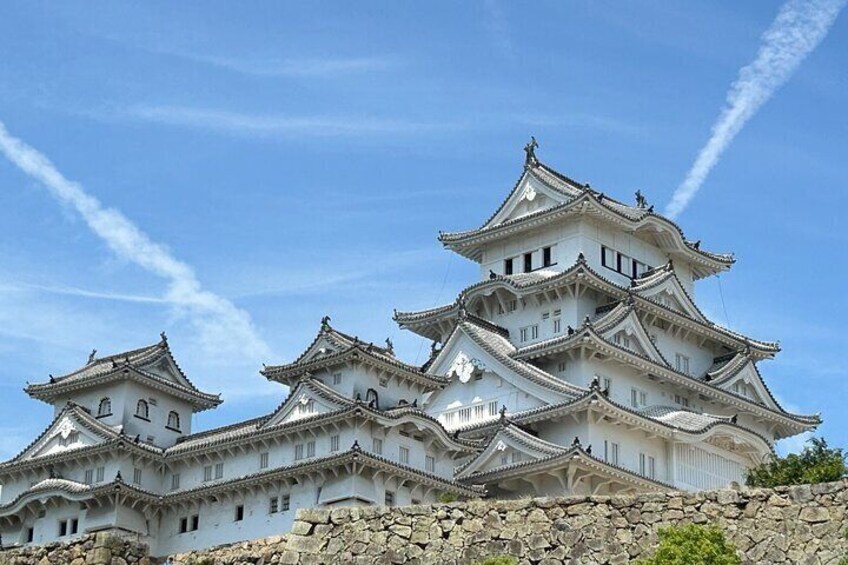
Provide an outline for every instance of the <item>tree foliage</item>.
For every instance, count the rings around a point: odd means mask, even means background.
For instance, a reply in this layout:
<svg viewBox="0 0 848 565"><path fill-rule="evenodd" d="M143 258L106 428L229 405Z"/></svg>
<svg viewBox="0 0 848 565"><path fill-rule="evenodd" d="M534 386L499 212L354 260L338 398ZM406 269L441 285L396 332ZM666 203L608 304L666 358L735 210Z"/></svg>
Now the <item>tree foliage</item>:
<svg viewBox="0 0 848 565"><path fill-rule="evenodd" d="M771 460L749 470L746 479L746 485L756 487L774 487L778 486L819 483L839 480L846 475L846 468L845 455L841 448L829 448L824 438L811 438L807 443L800 454L790 454L785 457L776 457Z"/></svg>
<svg viewBox="0 0 848 565"><path fill-rule="evenodd" d="M652 557L636 562L640 565L741 565L741 560L737 555L735 547L725 539L724 533L716 526L707 526L692 524L687 524L662 529L658 532L659 544L657 551Z"/></svg>
<svg viewBox="0 0 848 565"><path fill-rule="evenodd" d="M458 497L455 493L449 492L442 492L438 497L438 501L442 503L450 503L458 501Z"/></svg>

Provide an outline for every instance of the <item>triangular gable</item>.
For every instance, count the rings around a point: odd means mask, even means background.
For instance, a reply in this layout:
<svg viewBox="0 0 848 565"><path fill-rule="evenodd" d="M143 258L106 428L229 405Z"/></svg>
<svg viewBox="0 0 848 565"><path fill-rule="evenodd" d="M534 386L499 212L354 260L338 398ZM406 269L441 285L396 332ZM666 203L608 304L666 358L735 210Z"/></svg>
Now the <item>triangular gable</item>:
<svg viewBox="0 0 848 565"><path fill-rule="evenodd" d="M305 363L325 357L339 352L348 348L349 346L334 338L329 334L322 332L306 351L298 358L297 363Z"/></svg>
<svg viewBox="0 0 848 565"><path fill-rule="evenodd" d="M102 430L93 431L90 425L73 409L67 409L47 428L37 440L16 458L16 460L24 460L47 456L101 444L108 440L110 436L117 437L118 433L102 425Z"/></svg>
<svg viewBox="0 0 848 565"><path fill-rule="evenodd" d="M629 312L618 321L603 329L601 334L604 339L621 347L645 357L659 364L668 366L667 362L649 336L632 307Z"/></svg>
<svg viewBox="0 0 848 565"><path fill-rule="evenodd" d="M302 381L292 390L287 398L261 427L269 427L339 410L351 405L352 401L345 399L324 385L310 379Z"/></svg>
<svg viewBox="0 0 848 565"><path fill-rule="evenodd" d="M694 319L704 323L709 323L691 299L682 286L679 280L673 272L670 272L667 277L663 281L643 290L636 289L634 293L642 297L651 300Z"/></svg>
<svg viewBox="0 0 848 565"><path fill-rule="evenodd" d="M444 397L450 398L456 389L464 386L479 375L482 380L502 381L504 385L526 394L540 405L546 404L553 394L556 400L564 400L567 396L559 395L554 391L530 381L511 369L494 355L480 346L466 331L460 324L428 369L428 373L447 377L450 381L445 388L434 393L427 402L432 405L437 398ZM500 390L498 395L503 395L504 391Z"/></svg>
<svg viewBox="0 0 848 565"><path fill-rule="evenodd" d="M736 375L717 385L721 388L728 391L745 397L755 402L768 407L774 410L783 411L774 399L766 387L753 361L749 361L745 365Z"/></svg>
<svg viewBox="0 0 848 565"><path fill-rule="evenodd" d="M460 479L474 473L487 471L510 464L541 459L564 453L566 449L535 437L513 426L500 428L484 450L458 470L456 478Z"/></svg>
<svg viewBox="0 0 848 565"><path fill-rule="evenodd" d="M154 375L166 381L191 390L195 390L194 386L185 376L177 364L169 348L165 348L162 355L155 359L143 364L138 365L138 369Z"/></svg>
<svg viewBox="0 0 848 565"><path fill-rule="evenodd" d="M483 227L493 226L562 204L570 200L567 196L551 188L533 175L525 173L499 210L495 214Z"/></svg>

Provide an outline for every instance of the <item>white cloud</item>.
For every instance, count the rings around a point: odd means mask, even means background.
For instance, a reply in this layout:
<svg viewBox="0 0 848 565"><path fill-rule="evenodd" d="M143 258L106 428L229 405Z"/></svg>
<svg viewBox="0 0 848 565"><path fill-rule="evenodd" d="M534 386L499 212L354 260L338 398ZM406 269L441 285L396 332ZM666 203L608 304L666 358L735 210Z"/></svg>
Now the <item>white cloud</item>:
<svg viewBox="0 0 848 565"><path fill-rule="evenodd" d="M762 43L754 61L740 70L738 78L731 86L726 99L726 104L712 128L711 138L701 150L685 179L675 191L664 213L673 219L685 209L723 153L745 124L774 93L782 85L787 81L805 58L825 37L840 11L844 6L847 0L789 0L781 8L776 18L762 37Z"/></svg>
<svg viewBox="0 0 848 565"><path fill-rule="evenodd" d="M450 129L454 126L443 124L378 118L333 116L292 116L269 114L250 114L213 109L181 106L137 106L127 109L126 116L134 119L174 126L191 127L232 134L265 137L309 136L314 137L344 137L417 134Z"/></svg>
<svg viewBox="0 0 848 565"><path fill-rule="evenodd" d="M257 364L270 354L269 347L258 334L248 314L226 299L203 288L194 271L189 265L177 259L162 245L153 241L131 221L118 210L104 207L99 200L85 191L81 185L65 178L45 156L8 132L4 124L0 121L0 150L7 159L28 175L45 186L58 201L76 211L96 235L101 238L116 255L165 280L168 286L163 299L171 305L177 315L186 317L197 332L196 339L205 351L214 356L231 355Z"/></svg>

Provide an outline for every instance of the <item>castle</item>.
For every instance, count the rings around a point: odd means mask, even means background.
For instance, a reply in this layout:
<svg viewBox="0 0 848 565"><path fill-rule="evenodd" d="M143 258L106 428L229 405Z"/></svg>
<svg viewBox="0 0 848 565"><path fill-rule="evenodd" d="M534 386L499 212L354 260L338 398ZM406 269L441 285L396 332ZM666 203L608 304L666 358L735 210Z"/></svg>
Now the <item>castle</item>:
<svg viewBox="0 0 848 565"><path fill-rule="evenodd" d="M363 505L402 505L431 502L445 495L470 498L714 489L744 480L745 470L771 455L776 440L816 428L820 417L791 414L780 408L756 366L780 351L777 343L747 337L710 321L694 303L696 281L731 269L733 256L706 251L685 236L678 225L656 213L640 192L631 206L565 176L537 160L535 140L527 145L523 173L498 209L476 230L439 234L445 248L480 264L480 280L465 288L451 304L419 312L394 312L397 324L433 342L430 358L420 367L396 359L391 342L376 345L340 331L325 316L312 343L291 363L263 367L263 377L290 387L286 400L270 414L213 430L192 433L192 414L217 407L222 399L198 389L180 368L164 335L157 344L100 358L94 351L83 368L25 388L31 397L54 405L54 422L16 457L0 465L0 531L3 546L41 544L105 530L135 534L158 555L286 532L297 508Z"/></svg>

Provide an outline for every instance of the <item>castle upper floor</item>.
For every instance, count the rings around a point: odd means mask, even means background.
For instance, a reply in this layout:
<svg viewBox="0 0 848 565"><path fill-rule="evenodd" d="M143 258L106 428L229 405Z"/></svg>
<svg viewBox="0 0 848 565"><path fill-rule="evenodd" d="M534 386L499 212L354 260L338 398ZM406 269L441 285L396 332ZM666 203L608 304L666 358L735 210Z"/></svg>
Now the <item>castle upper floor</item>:
<svg viewBox="0 0 848 565"><path fill-rule="evenodd" d="M535 156L535 141L524 148L527 153L524 170L512 190L492 216L477 229L441 234L439 238L445 247L479 263L483 280L492 273L506 275L544 270L560 272L572 266L579 254L583 254L591 266L618 284L626 284L654 268L672 261L688 293L693 294L695 281L729 269L734 261L733 255L707 252L701 249L700 242L687 239L678 225L655 212L641 192L637 192L635 205L631 206L609 197L586 184L579 183L542 164Z"/></svg>

